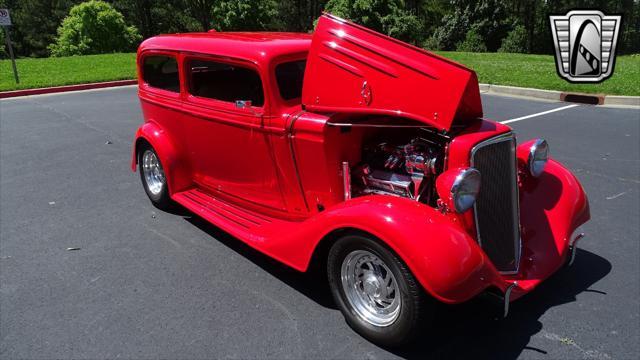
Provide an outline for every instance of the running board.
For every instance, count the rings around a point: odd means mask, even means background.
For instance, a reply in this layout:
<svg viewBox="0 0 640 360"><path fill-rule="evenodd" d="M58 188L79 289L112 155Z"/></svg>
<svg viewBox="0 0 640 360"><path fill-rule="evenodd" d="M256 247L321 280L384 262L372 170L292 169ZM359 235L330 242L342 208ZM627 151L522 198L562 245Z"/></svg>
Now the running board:
<svg viewBox="0 0 640 360"><path fill-rule="evenodd" d="M184 192L177 193L172 196L173 200L179 203L196 214L202 217L236 236L244 237L256 234L256 230L277 220L269 218L263 215L252 212L216 198L198 189L192 189Z"/></svg>

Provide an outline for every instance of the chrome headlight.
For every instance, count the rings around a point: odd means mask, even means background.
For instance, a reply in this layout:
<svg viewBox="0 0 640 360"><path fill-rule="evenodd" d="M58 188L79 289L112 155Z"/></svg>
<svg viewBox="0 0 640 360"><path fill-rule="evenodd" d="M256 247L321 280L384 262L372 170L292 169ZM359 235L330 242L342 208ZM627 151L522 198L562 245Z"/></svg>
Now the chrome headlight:
<svg viewBox="0 0 640 360"><path fill-rule="evenodd" d="M463 213L471 208L474 204L480 189L480 182L481 178L480 173L476 168L457 168L455 169L450 169L442 173L436 180L436 189L440 198L446 208L454 210L459 213Z"/></svg>
<svg viewBox="0 0 640 360"><path fill-rule="evenodd" d="M476 168L467 168L469 169L462 170L456 177L451 188L451 194L455 210L459 213L463 213L472 207L475 202L480 189L481 174Z"/></svg>
<svg viewBox="0 0 640 360"><path fill-rule="evenodd" d="M548 154L549 150L547 141L543 139L537 139L529 149L528 164L529 171L533 177L539 177L543 172L548 160Z"/></svg>

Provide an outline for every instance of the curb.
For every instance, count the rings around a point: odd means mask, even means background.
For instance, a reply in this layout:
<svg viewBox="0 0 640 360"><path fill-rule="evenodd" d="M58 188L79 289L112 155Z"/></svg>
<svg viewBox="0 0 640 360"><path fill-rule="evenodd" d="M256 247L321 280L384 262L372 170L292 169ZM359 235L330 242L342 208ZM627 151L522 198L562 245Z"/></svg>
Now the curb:
<svg viewBox="0 0 640 360"><path fill-rule="evenodd" d="M551 90L547 90L509 86L488 84L479 84L480 92L489 93L511 96L517 96L549 100L582 103L597 105L615 105L640 107L640 96L620 96L597 94L569 93ZM8 98L32 95L65 92L121 86L133 85L137 84L138 80L120 80L118 81L113 81L94 83L71 85L55 87L30 89L0 92L0 98Z"/></svg>
<svg viewBox="0 0 640 360"><path fill-rule="evenodd" d="M620 105L635 106L640 107L640 97L632 96L606 96L605 99L605 105Z"/></svg>
<svg viewBox="0 0 640 360"><path fill-rule="evenodd" d="M8 98L32 95L55 93L103 88L120 86L133 85L137 84L138 80L120 80L118 81L113 81L94 83L71 85L43 88L30 89L10 91L0 92L0 98Z"/></svg>
<svg viewBox="0 0 640 360"><path fill-rule="evenodd" d="M596 105L616 105L640 107L640 96L619 96L599 94L572 93L566 92L509 86L486 84L480 84L480 90L481 92L512 96L519 96L539 99L560 101L582 103Z"/></svg>
<svg viewBox="0 0 640 360"><path fill-rule="evenodd" d="M516 96L530 97L549 100L560 100L561 92L552 90L543 90L539 89L508 86L488 84L480 84L480 90L492 93Z"/></svg>

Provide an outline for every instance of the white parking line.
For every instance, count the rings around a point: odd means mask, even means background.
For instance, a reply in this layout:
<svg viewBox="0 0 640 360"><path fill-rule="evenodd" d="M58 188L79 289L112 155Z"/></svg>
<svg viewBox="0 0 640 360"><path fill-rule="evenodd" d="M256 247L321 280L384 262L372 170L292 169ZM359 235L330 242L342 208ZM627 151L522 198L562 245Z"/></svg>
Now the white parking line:
<svg viewBox="0 0 640 360"><path fill-rule="evenodd" d="M499 123L506 124L523 120L535 117L544 115L555 112L560 111L579 106L579 104L572 104L566 106L538 113L536 113L516 118L503 121Z"/></svg>

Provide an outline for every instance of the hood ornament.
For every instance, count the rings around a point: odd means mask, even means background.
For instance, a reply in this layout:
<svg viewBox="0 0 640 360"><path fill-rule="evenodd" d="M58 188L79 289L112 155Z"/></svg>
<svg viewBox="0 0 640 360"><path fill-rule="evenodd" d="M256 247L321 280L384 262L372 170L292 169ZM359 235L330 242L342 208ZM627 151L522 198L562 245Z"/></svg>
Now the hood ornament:
<svg viewBox="0 0 640 360"><path fill-rule="evenodd" d="M362 99L361 104L363 104L369 106L372 100L372 91L371 87L368 83L367 81L364 81L362 85L360 94L361 94Z"/></svg>

